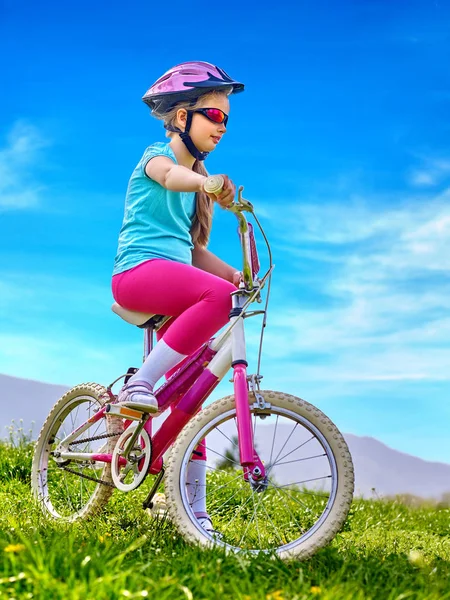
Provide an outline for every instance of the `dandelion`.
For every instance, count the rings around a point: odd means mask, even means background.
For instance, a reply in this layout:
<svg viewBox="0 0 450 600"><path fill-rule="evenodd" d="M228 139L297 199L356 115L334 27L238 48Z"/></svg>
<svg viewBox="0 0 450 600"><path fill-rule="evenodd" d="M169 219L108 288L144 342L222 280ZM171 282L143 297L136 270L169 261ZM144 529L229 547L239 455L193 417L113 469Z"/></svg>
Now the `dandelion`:
<svg viewBox="0 0 450 600"><path fill-rule="evenodd" d="M193 600L193 595L190 589L185 586L180 585L182 586L180 586L181 589L185 594L188 600Z"/></svg>
<svg viewBox="0 0 450 600"><path fill-rule="evenodd" d="M420 551L416 550L411 550L408 555L408 559L411 565L412 565L419 568L423 567L425 563L423 554Z"/></svg>
<svg viewBox="0 0 450 600"><path fill-rule="evenodd" d="M87 565L91 560L91 556L88 555L86 556L85 557L81 563L82 568L83 567Z"/></svg>
<svg viewBox="0 0 450 600"><path fill-rule="evenodd" d="M26 578L26 576L24 572L20 572L17 576L13 576L5 578L0 579L0 584L9 583L13 583L22 580Z"/></svg>
<svg viewBox="0 0 450 600"><path fill-rule="evenodd" d="M312 594L316 594L317 595L321 593L321 588L318 586L312 586L310 590Z"/></svg>
<svg viewBox="0 0 450 600"><path fill-rule="evenodd" d="M284 600L283 591L281 590L277 590L267 595L266 594L266 599L269 600Z"/></svg>
<svg viewBox="0 0 450 600"><path fill-rule="evenodd" d="M4 552L9 553L17 553L21 552L25 550L25 546L22 544L10 544L4 548Z"/></svg>

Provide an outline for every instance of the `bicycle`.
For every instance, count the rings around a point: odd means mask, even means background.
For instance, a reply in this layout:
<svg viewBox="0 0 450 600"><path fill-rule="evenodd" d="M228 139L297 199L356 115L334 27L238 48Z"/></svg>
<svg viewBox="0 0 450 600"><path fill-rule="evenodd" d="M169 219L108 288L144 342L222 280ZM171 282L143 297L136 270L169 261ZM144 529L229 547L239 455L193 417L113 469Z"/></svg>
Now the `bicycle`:
<svg viewBox="0 0 450 600"><path fill-rule="evenodd" d="M231 551L271 552L283 559L296 558L305 559L330 542L345 523L353 498L354 478L352 459L346 443L334 423L318 409L300 398L280 392L261 389L260 363L273 266L270 245L251 203L243 198L241 185L237 200L228 208L237 218L243 257L243 282L233 294L230 322L222 332L191 355L155 393L161 414L170 406L172 411L158 430L152 433L152 419L147 414L117 404L112 388L121 378L127 380L136 369L131 368L107 387L92 383L75 386L57 402L44 423L36 445L32 468L32 488L45 513L53 518L72 521L96 515L106 504L115 488L125 492L135 490L150 473L157 477L142 507L150 508L163 479L169 516L185 540L209 547L217 544ZM128 322L144 329L144 361L153 346L153 335L170 317L131 312L115 304L112 309ZM247 375L244 319L263 314L257 374ZM269 265L267 272L259 279L259 261L253 227L245 213L253 216L267 245ZM208 397L231 368L233 372L234 393L200 409ZM199 456L202 445L208 454L203 466L206 470L206 489L197 480L189 481L189 466ZM194 514L192 497L205 501L214 529L206 530ZM250 310L253 302L262 303L261 292L267 283L267 299L263 310ZM170 455L165 466L164 456L170 448Z"/></svg>

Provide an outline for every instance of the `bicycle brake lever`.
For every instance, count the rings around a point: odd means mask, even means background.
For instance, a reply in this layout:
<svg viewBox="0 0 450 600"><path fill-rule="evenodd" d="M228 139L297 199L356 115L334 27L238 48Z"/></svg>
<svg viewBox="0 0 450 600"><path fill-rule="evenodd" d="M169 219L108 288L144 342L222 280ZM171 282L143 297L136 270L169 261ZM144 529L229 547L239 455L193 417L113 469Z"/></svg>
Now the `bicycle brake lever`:
<svg viewBox="0 0 450 600"><path fill-rule="evenodd" d="M253 206L249 201L242 197L242 192L244 189L243 185L242 187L241 185L238 190L238 198L236 203L241 209L242 210L246 210L250 212L253 212Z"/></svg>

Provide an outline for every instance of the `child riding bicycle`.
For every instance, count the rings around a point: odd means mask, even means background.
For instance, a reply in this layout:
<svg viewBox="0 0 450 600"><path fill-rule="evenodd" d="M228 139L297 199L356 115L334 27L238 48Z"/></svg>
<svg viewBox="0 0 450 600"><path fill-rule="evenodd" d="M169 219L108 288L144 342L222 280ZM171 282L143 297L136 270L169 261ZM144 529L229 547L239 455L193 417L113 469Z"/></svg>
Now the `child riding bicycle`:
<svg viewBox="0 0 450 600"><path fill-rule="evenodd" d="M141 367L124 385L118 396L118 403L150 413L158 412L158 404L153 392L156 382L209 339L228 322L231 306L231 294L239 284L242 274L206 249L210 234L214 201L225 208L233 202L235 191L234 183L225 175L222 191L217 195L205 192L204 185L208 175L203 163L209 153L213 151L226 131L229 109L228 95L243 91L244 85L232 79L220 68L206 62L194 61L180 64L170 69L152 85L143 98L156 118L163 120L170 143L153 143L147 148L130 178L125 203L125 212L113 271L112 288L114 298L124 309L172 317L158 332L158 342ZM193 463L190 474L201 483L205 476L205 469ZM201 502L197 513L206 513ZM199 460L205 459L204 452L199 452Z"/></svg>

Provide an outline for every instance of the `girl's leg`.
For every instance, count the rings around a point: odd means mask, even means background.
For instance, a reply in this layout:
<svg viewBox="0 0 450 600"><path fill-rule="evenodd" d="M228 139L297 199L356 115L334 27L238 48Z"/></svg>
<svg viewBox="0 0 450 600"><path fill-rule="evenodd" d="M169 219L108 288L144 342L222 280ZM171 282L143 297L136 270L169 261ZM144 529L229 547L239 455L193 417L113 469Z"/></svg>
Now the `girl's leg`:
<svg viewBox="0 0 450 600"><path fill-rule="evenodd" d="M174 317L157 332L158 342L140 370L128 382L147 380L153 386L165 372L167 378L184 357L192 353L212 336L219 329L226 324L231 307L231 292L235 290L235 286L219 278L192 267L171 262L154 260L139 266L122 276L115 277L113 281L114 296L118 303L128 309L167 315ZM188 468L189 494L190 503L195 514L205 529L212 529L211 521L206 511L206 453L205 442L203 439L195 450L193 458Z"/></svg>
<svg viewBox="0 0 450 600"><path fill-rule="evenodd" d="M187 470L187 479L189 483L188 493L189 497L189 502L195 515L205 529L212 530L213 528L211 520L206 510L206 462L207 458L206 449L206 440L203 438L195 449ZM171 325L175 322L176 318L173 318L162 326L156 334L157 340L161 339ZM165 374L166 381L179 368L181 367L182 363L180 363Z"/></svg>
<svg viewBox="0 0 450 600"><path fill-rule="evenodd" d="M113 295L120 305L130 310L168 315L177 317L170 325L141 368L129 381L128 385L138 381L143 381L152 388L158 379L171 368L175 366L186 356L193 352L228 322L231 305L230 293L236 289L234 285L218 277L191 266L171 261L155 259L113 277ZM144 394L149 392L143 389Z"/></svg>

